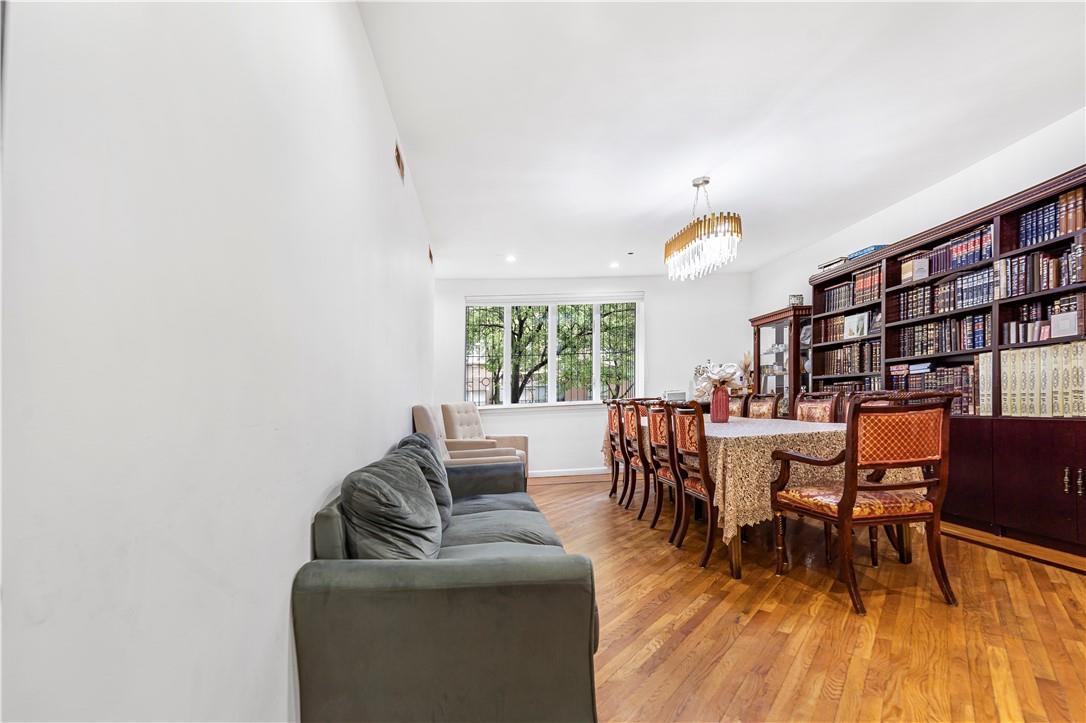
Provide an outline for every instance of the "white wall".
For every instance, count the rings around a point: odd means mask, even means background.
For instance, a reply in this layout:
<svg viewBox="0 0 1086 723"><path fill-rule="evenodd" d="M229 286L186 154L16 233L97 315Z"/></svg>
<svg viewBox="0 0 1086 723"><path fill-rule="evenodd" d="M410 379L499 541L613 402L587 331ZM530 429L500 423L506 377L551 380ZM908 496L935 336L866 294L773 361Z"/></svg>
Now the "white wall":
<svg viewBox="0 0 1086 723"><path fill-rule="evenodd" d="M309 557L310 517L349 471L373 459L409 427L409 401L431 395L433 282L426 254L427 234L412 185L402 185L392 160L396 131L355 5L47 4L9 3L4 107L3 398L3 715L6 719L269 720L297 717L289 606L291 577Z"/></svg>
<svg viewBox="0 0 1086 723"><path fill-rule="evenodd" d="M688 389L694 366L710 358L716 361L738 361L753 343L749 319L749 274L720 272L697 282L672 282L663 277L627 277L567 279L481 280L437 280L435 298L435 402L458 401L463 398L464 320L465 297L483 295L532 294L585 294L644 291L645 393L653 396L667 389ZM567 474L602 471L600 451L605 418L602 405L488 410L483 413L487 433L525 433L530 435L530 465L533 473ZM779 300L778 307L787 305L787 294Z"/></svg>
<svg viewBox="0 0 1086 723"><path fill-rule="evenodd" d="M820 263L873 244L891 244L1016 193L1071 169L1086 162L1086 109L1081 109L967 168L823 239L814 239L801 250L762 267L752 274L752 307L756 313L769 310L783 294L803 292L810 300L809 278ZM841 198L840 203L847 204L848 198Z"/></svg>

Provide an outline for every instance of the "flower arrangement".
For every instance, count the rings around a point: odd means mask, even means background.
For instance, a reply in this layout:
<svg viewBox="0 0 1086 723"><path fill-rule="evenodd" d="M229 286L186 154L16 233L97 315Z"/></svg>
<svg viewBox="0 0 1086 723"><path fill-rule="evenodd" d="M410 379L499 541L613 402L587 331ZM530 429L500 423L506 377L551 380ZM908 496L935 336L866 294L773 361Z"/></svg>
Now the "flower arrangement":
<svg viewBox="0 0 1086 723"><path fill-rule="evenodd" d="M694 381L695 385L694 398L700 402L709 402L715 389L724 386L731 392L746 390L752 363L751 355L747 353L740 364L731 363L715 364L709 360L702 364L697 365L694 370Z"/></svg>

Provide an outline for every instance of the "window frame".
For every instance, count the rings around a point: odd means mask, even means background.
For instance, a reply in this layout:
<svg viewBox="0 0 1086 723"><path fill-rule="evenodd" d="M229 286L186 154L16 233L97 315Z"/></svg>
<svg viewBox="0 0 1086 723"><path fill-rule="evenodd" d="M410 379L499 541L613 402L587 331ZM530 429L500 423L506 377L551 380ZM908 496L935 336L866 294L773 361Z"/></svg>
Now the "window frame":
<svg viewBox="0 0 1086 723"><path fill-rule="evenodd" d="M551 294L488 296L464 296L465 313L461 316L465 324L465 333L460 335L464 345L461 351L461 365L466 364L466 308L479 306L503 307L503 369L507 371L502 376L501 404L480 405L480 409L494 410L501 409L523 410L598 405L602 402L600 331L600 306L604 304L635 303L635 375L633 396L643 396L645 335L643 291L605 294ZM512 345L510 327L513 306L547 306L548 321L547 402L533 403L511 403L511 375L508 371L511 367ZM578 304L591 305L593 322L592 349L592 400L557 402L557 379L558 355L553 351L557 348L558 330L557 306Z"/></svg>

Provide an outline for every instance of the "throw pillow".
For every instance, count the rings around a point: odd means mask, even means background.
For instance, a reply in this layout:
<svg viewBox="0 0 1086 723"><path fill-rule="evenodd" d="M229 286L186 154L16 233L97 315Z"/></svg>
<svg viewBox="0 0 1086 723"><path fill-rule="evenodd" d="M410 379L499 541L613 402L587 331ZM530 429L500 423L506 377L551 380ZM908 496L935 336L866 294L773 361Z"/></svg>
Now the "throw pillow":
<svg viewBox="0 0 1086 723"><path fill-rule="evenodd" d="M380 460L350 474L344 480L341 487L341 502L347 534L348 553L352 559L435 559L440 551L442 524L433 493L415 460L397 453L391 453Z"/></svg>
<svg viewBox="0 0 1086 723"><path fill-rule="evenodd" d="M405 446L394 452L415 461L430 487L440 515L443 530L447 528L452 515L452 507L453 501L446 471L444 465L438 462L430 452L418 446Z"/></svg>

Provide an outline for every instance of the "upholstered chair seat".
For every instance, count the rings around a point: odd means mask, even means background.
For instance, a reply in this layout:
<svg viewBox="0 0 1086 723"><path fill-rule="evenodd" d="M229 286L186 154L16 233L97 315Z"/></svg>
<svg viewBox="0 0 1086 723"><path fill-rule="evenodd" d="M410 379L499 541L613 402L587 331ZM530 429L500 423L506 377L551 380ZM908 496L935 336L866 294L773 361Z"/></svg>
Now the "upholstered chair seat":
<svg viewBox="0 0 1086 723"><path fill-rule="evenodd" d="M918 490L857 491L853 511L853 518L862 518L883 517L888 515L899 516L906 516L914 514L932 514L933 504ZM842 494L844 484L841 480L839 488L817 487L790 487L778 493L778 500L794 509L802 508L826 515L836 515Z"/></svg>

